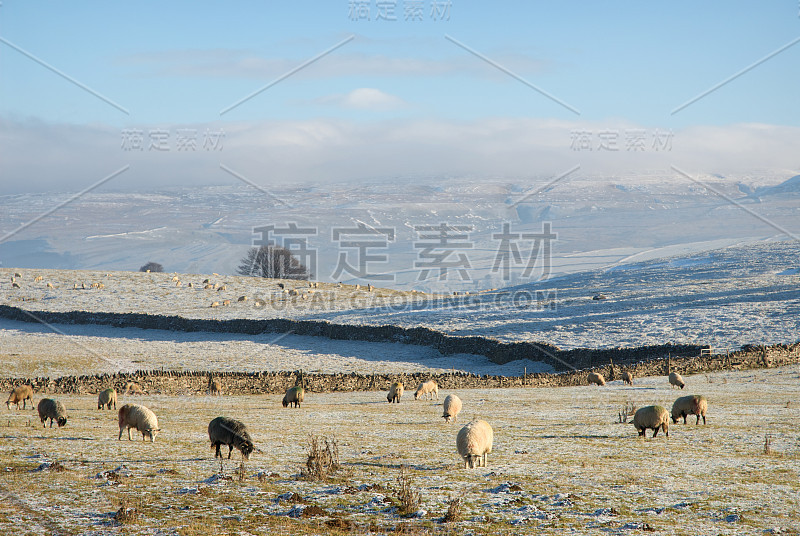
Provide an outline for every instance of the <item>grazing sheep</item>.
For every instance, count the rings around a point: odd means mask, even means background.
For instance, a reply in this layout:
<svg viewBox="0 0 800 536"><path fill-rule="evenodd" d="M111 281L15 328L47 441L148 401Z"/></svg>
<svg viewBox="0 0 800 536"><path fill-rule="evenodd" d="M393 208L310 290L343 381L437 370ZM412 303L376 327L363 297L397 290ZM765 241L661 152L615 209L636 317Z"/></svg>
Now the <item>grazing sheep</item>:
<svg viewBox="0 0 800 536"><path fill-rule="evenodd" d="M606 382L603 375L599 373L593 372L589 373L587 379L589 384L595 384L599 386L604 386Z"/></svg>
<svg viewBox="0 0 800 536"><path fill-rule="evenodd" d="M432 399L434 395L438 401L438 386L434 380L428 380L428 381L421 383L418 387L414 395L414 399L417 400L423 396L426 396L430 394L430 399Z"/></svg>
<svg viewBox="0 0 800 536"><path fill-rule="evenodd" d="M208 278L203 280L202 284L209 284L210 282L210 278L209 280Z"/></svg>
<svg viewBox="0 0 800 536"><path fill-rule="evenodd" d="M10 409L10 404L15 404L19 411L19 403L23 401L23 409L26 409L27 401L30 400L33 408L33 401L32 397L33 391L32 387L28 385L21 385L12 390L6 402L7 409Z"/></svg>
<svg viewBox="0 0 800 536"><path fill-rule="evenodd" d="M683 389L685 385L685 383L681 375L675 372L671 372L669 375L669 382L672 387L677 386Z"/></svg>
<svg viewBox="0 0 800 536"><path fill-rule="evenodd" d="M459 455L465 460L465 468L473 469L477 466L481 466L486 467L487 454L492 452L493 438L493 431L490 425L486 422L482 420L476 420L466 425L458 432L457 439L457 448Z"/></svg>
<svg viewBox="0 0 800 536"><path fill-rule="evenodd" d="M177 281L175 285L176 287L180 287L182 286L182 282L181 281Z"/></svg>
<svg viewBox="0 0 800 536"><path fill-rule="evenodd" d="M300 294L298 290L296 289L292 289L288 292L289 296L297 296Z"/></svg>
<svg viewBox="0 0 800 536"><path fill-rule="evenodd" d="M299 386L288 388L282 402L284 408L288 407L291 403L295 407L299 408L304 399L304 389Z"/></svg>
<svg viewBox="0 0 800 536"><path fill-rule="evenodd" d="M390 387L389 392L387 396L387 401L390 403L400 403L400 399L403 395L404 389L403 383L398 381L399 382L393 382Z"/></svg>
<svg viewBox="0 0 800 536"><path fill-rule="evenodd" d="M217 301L215 301L211 303L210 307L213 308L221 306L219 305L221 304Z"/></svg>
<svg viewBox="0 0 800 536"><path fill-rule="evenodd" d="M285 289L285 284L283 283L279 283L277 284L278 288L283 289L281 290Z"/></svg>
<svg viewBox="0 0 800 536"><path fill-rule="evenodd" d="M627 371L622 374L622 379L625 384L632 385L633 379L633 375L629 372Z"/></svg>
<svg viewBox="0 0 800 536"><path fill-rule="evenodd" d="M209 381L209 391L211 395L215 395L220 396L223 394L222 389L222 384L218 379L214 378Z"/></svg>
<svg viewBox="0 0 800 536"><path fill-rule="evenodd" d="M444 418L446 423L457 421L457 416L462 408L462 401L457 395L451 394L444 399L443 406L443 413L442 417Z"/></svg>
<svg viewBox="0 0 800 536"><path fill-rule="evenodd" d="M134 382L128 382L125 386L125 394L139 395L143 394L143 390L139 384Z"/></svg>
<svg viewBox="0 0 800 536"><path fill-rule="evenodd" d="M240 421L220 416L212 420L209 424L208 431L212 449L216 448L215 457L223 458L220 449L221 445L225 445L229 446L229 452L228 459L230 459L233 448L239 449L246 460L254 450L254 445L244 424Z"/></svg>
<svg viewBox="0 0 800 536"><path fill-rule="evenodd" d="M112 404L114 409L116 409L117 397L117 391L113 388L109 388L100 392L98 396L98 409L112 409Z"/></svg>
<svg viewBox="0 0 800 536"><path fill-rule="evenodd" d="M46 286L48 287L46 288L51 288L51 289L55 288L53 284L51 282L47 282Z"/></svg>
<svg viewBox="0 0 800 536"><path fill-rule="evenodd" d="M176 274L174 277L173 275L172 281L175 282L179 281L179 278Z"/></svg>
<svg viewBox="0 0 800 536"><path fill-rule="evenodd" d="M686 425L688 415L697 415L696 425L699 424L701 416L706 425L706 419L705 415L708 407L707 399L701 395L692 395L678 398L673 404L671 414L673 423L677 423L679 418L682 416Z"/></svg>
<svg viewBox="0 0 800 536"><path fill-rule="evenodd" d="M39 275L34 278L34 282L39 282L43 280L43 276Z"/></svg>
<svg viewBox="0 0 800 536"><path fill-rule="evenodd" d="M22 276L22 274L15 272L13 277L16 278L21 278Z"/></svg>
<svg viewBox="0 0 800 536"><path fill-rule="evenodd" d="M118 417L119 427L119 435L118 440L122 439L123 431L127 428L129 441L131 438L131 427L142 433L143 441L149 436L151 442L154 442L154 438L160 430L156 415L148 408L142 405L134 404L126 404L119 409Z"/></svg>
<svg viewBox="0 0 800 536"><path fill-rule="evenodd" d="M62 427L66 425L67 421L67 414L66 409L60 401L56 401L52 399L42 399L38 405L38 411L43 427L46 427L45 421L49 418L50 420L50 427L52 428L54 420L57 423L58 427Z"/></svg>
<svg viewBox="0 0 800 536"><path fill-rule="evenodd" d="M636 411L632 422L639 434L639 436L646 437L645 430L649 428L654 430L653 438L658 434L659 427L662 429L666 437L669 437L668 428L669 415L666 409L657 405L643 407Z"/></svg>
<svg viewBox="0 0 800 536"><path fill-rule="evenodd" d="M227 286L226 285L222 285L216 290L219 292L221 292L227 290Z"/></svg>
<svg viewBox="0 0 800 536"><path fill-rule="evenodd" d="M194 284L193 282L189 282L187 286L189 288L194 288Z"/></svg>
<svg viewBox="0 0 800 536"><path fill-rule="evenodd" d="M246 302L249 298L246 296L240 296L237 301L240 302Z"/></svg>
<svg viewBox="0 0 800 536"><path fill-rule="evenodd" d="M21 287L18 283L14 282L12 284L12 288L20 289Z"/></svg>
<svg viewBox="0 0 800 536"><path fill-rule="evenodd" d="M227 299L222 301L222 306L230 306L231 302L231 300Z"/></svg>

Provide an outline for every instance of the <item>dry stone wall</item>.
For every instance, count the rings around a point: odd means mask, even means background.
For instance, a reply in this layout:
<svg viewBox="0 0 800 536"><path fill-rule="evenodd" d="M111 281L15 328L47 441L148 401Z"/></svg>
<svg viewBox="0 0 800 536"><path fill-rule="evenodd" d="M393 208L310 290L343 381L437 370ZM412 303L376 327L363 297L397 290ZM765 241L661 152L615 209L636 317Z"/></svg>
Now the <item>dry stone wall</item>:
<svg viewBox="0 0 800 536"><path fill-rule="evenodd" d="M57 378L0 378L0 392L10 392L13 387L23 384L31 385L38 394L95 394L108 387L114 387L121 393L130 381L140 385L145 394L203 395L208 393L209 377L221 380L224 396L244 394L278 394L295 385L303 384L309 392L387 391L391 382L401 380L408 390L404 396L412 398L417 385L424 380L433 379L445 390L477 388L548 387L586 385L588 373L595 371L611 377L611 366L617 378L622 372L629 371L636 377L667 375L670 369L686 375L723 370L774 367L800 363L800 342L792 345L750 347L730 354L693 357L664 358L619 365L613 364L555 374L537 373L519 377L492 376L461 373L430 374L424 373L402 374L323 374L295 372L238 372L174 371L154 370L129 373L61 377Z"/></svg>

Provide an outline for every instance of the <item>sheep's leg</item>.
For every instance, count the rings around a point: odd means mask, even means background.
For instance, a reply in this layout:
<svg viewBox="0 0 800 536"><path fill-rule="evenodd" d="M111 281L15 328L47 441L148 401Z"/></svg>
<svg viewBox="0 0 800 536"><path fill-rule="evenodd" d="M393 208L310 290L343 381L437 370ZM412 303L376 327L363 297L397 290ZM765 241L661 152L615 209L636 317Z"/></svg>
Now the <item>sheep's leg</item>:
<svg viewBox="0 0 800 536"><path fill-rule="evenodd" d="M127 429L129 441L133 440L132 439L131 434L131 428L129 425Z"/></svg>
<svg viewBox="0 0 800 536"><path fill-rule="evenodd" d="M655 438L657 436L659 429L658 425L657 427L654 428L654 433L652 437Z"/></svg>
<svg viewBox="0 0 800 536"><path fill-rule="evenodd" d="M704 413L702 416L704 424L705 426L706 422L706 418ZM698 418L698 425L699 423L699 416Z"/></svg>
<svg viewBox="0 0 800 536"><path fill-rule="evenodd" d="M119 435L118 440L121 440L124 428L125 427L120 427Z"/></svg>
<svg viewBox="0 0 800 536"><path fill-rule="evenodd" d="M688 415L687 413L683 413L684 424L687 424L687 419Z"/></svg>
<svg viewBox="0 0 800 536"><path fill-rule="evenodd" d="M229 452L228 459L230 459L232 454L233 446L232 444L228 444L229 448Z"/></svg>

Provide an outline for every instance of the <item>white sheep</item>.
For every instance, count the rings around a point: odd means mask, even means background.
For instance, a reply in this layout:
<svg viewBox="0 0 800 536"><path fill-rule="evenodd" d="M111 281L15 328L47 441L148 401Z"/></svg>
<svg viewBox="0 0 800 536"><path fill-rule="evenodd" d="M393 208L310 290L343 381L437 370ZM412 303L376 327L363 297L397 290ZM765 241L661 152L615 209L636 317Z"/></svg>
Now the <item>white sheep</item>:
<svg viewBox="0 0 800 536"><path fill-rule="evenodd" d="M419 384L416 391L414 395L415 401L424 396L430 395L430 399L433 399L434 395L438 401L438 387L437 383L433 380L429 380Z"/></svg>
<svg viewBox="0 0 800 536"><path fill-rule="evenodd" d="M450 394L444 399L443 406L443 413L442 417L444 418L446 423L457 421L457 416L462 408L462 401L456 394Z"/></svg>
<svg viewBox="0 0 800 536"><path fill-rule="evenodd" d="M288 388L283 399L282 404L284 408L288 407L290 404L294 407L299 408L304 399L304 389L299 386Z"/></svg>
<svg viewBox="0 0 800 536"><path fill-rule="evenodd" d="M221 445L229 445L229 451L228 459L230 459L233 448L239 449L246 460L254 450L254 445L252 441L245 425L240 421L220 416L212 420L209 424L208 431L212 449L216 448L215 457L223 458L220 449Z"/></svg>
<svg viewBox="0 0 800 536"><path fill-rule="evenodd" d="M390 403L397 402L395 403L400 403L400 399L404 392L404 387L403 383L398 381L399 382L393 382L390 387L389 392L387 395L387 401Z"/></svg>
<svg viewBox="0 0 800 536"><path fill-rule="evenodd" d="M669 383L671 384L671 388L677 386L683 389L685 385L685 383L681 375L676 372L671 372L669 375Z"/></svg>
<svg viewBox="0 0 800 536"><path fill-rule="evenodd" d="M701 416L706 425L706 419L705 415L707 410L708 404L707 399L701 395L691 395L678 398L673 404L671 414L673 423L677 423L679 418L682 416L686 425L688 415L697 415L696 424L699 424Z"/></svg>
<svg viewBox="0 0 800 536"><path fill-rule="evenodd" d="M486 467L487 454L492 452L493 438L493 431L491 426L486 422L482 420L476 420L464 426L459 432L457 436L457 449L459 454L464 460L466 468L472 469L481 466Z"/></svg>
<svg viewBox="0 0 800 536"><path fill-rule="evenodd" d="M604 386L606 382L603 375L599 373L593 372L589 373L587 379L589 384L595 384L599 386Z"/></svg>
<svg viewBox="0 0 800 536"><path fill-rule="evenodd" d="M624 383L625 384L632 385L633 383L633 377L631 373L632 372L627 371L622 374L622 379Z"/></svg>
<svg viewBox="0 0 800 536"><path fill-rule="evenodd" d="M659 428L662 429L666 437L669 437L668 428L669 415L666 409L661 406L653 405L641 408L635 412L632 423L638 432L640 436L645 437L645 431L649 428L654 430L653 438L657 436Z"/></svg>
<svg viewBox="0 0 800 536"><path fill-rule="evenodd" d="M56 401L52 399L42 399L38 405L38 410L39 416L44 427L46 427L45 421L49 418L50 420L50 427L52 428L54 421L57 423L58 427L62 427L66 425L67 421L67 412L65 407L60 401Z"/></svg>
<svg viewBox="0 0 800 536"><path fill-rule="evenodd" d="M118 415L119 423L119 435L118 439L121 440L123 432L127 427L129 441L131 438L131 427L142 433L143 441L149 436L151 442L154 442L154 438L160 430L156 415L148 408L142 405L134 404L126 404L120 408Z"/></svg>
<svg viewBox="0 0 800 536"><path fill-rule="evenodd" d="M6 402L7 409L10 409L10 404L15 404L19 411L19 403L23 401L23 409L26 409L27 401L30 400L33 407L33 401L32 397L33 391L31 386L27 385L21 385L12 390Z"/></svg>
<svg viewBox="0 0 800 536"><path fill-rule="evenodd" d="M109 388L102 391L98 394L98 409L112 409L112 404L114 409L116 409L117 397L117 391L113 388Z"/></svg>

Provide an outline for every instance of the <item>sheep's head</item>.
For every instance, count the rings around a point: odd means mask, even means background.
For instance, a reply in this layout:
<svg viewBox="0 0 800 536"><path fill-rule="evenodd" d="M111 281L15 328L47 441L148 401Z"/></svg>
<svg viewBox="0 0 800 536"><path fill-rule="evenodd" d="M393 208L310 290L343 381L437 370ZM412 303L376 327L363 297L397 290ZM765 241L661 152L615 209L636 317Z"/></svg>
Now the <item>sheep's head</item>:
<svg viewBox="0 0 800 536"><path fill-rule="evenodd" d="M154 442L154 440L156 436L161 430L162 429L147 429L144 434L144 437L149 436L151 442Z"/></svg>
<svg viewBox="0 0 800 536"><path fill-rule="evenodd" d="M480 456L478 455L468 455L464 457L465 459L466 464L469 469L474 469L476 466L476 464L480 458Z"/></svg>
<svg viewBox="0 0 800 536"><path fill-rule="evenodd" d="M67 421L67 419L66 417L62 417L58 419L57 418L57 423L58 427L62 427L66 425Z"/></svg>
<svg viewBox="0 0 800 536"><path fill-rule="evenodd" d="M414 399L417 400L419 399L420 393L418 390L414 395Z"/></svg>
<svg viewBox="0 0 800 536"><path fill-rule="evenodd" d="M286 396L285 396L282 401L282 405L284 408L288 407L289 404Z"/></svg>
<svg viewBox="0 0 800 536"><path fill-rule="evenodd" d="M245 459L249 459L250 454L253 452L255 447L251 441L245 440L241 446L241 452Z"/></svg>

